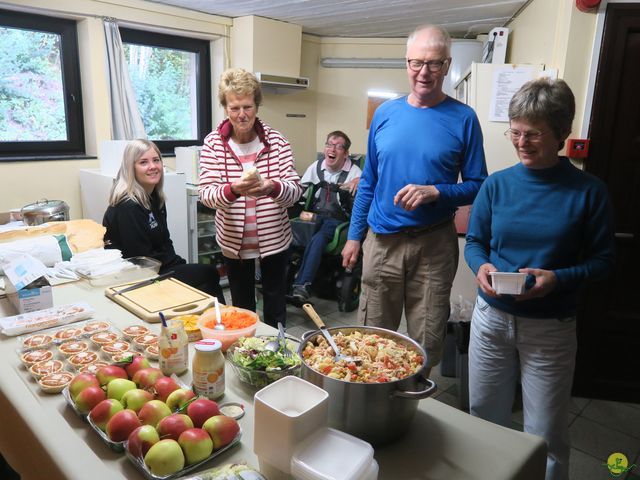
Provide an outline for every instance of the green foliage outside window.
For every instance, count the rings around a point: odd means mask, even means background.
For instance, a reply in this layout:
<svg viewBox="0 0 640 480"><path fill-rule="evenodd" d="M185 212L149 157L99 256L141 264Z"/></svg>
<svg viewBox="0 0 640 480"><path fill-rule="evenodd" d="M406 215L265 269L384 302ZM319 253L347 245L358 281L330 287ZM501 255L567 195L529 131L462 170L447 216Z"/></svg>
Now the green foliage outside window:
<svg viewBox="0 0 640 480"><path fill-rule="evenodd" d="M124 49L134 90L147 135L152 140L169 140L197 138L197 127L195 117L195 54L177 50L124 43Z"/></svg>
<svg viewBox="0 0 640 480"><path fill-rule="evenodd" d="M67 140L66 123L60 58L60 35L28 30L0 27L0 141L50 141Z"/></svg>

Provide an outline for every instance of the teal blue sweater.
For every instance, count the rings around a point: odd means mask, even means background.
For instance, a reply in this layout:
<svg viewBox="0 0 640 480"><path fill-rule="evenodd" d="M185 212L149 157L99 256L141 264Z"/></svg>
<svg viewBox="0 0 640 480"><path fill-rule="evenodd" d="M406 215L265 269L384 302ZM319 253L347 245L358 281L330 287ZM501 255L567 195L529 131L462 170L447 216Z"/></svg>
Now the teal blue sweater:
<svg viewBox="0 0 640 480"><path fill-rule="evenodd" d="M556 289L544 297L516 302L514 296L504 295L495 299L478 292L491 306L515 315L538 318L553 318L575 315L579 289L586 280L602 278L612 269L614 258L613 232L611 207L606 187L599 179L574 167L567 158L561 156L559 164L547 169L533 170L519 164L493 174L484 182L472 207L465 249L465 260L476 275L481 264L489 262L502 272L517 272L519 268L539 268L554 271L558 281Z"/></svg>

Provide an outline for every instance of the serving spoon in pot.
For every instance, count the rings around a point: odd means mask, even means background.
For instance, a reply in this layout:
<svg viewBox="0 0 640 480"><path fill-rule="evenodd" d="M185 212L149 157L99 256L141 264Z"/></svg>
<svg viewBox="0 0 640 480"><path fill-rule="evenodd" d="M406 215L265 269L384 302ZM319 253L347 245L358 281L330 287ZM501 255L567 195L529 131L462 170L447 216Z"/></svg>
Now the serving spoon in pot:
<svg viewBox="0 0 640 480"><path fill-rule="evenodd" d="M328 329L311 304L306 303L301 306L304 310L318 327L325 338L335 353L334 361L337 362L343 360L348 363L361 363L360 359L349 356L343 355L340 351Z"/></svg>

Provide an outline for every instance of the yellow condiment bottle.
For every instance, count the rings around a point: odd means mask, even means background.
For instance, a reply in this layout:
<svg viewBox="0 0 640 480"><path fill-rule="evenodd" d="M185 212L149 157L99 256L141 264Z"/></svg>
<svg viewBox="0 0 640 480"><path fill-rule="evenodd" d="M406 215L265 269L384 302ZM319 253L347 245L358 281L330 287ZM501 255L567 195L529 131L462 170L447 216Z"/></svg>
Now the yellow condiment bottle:
<svg viewBox="0 0 640 480"><path fill-rule="evenodd" d="M221 348L223 344L219 341L214 339L204 339L194 344L195 352L192 364L192 369L193 389L197 395L203 396L211 400L215 400L219 398L224 394L225 386L225 363Z"/></svg>
<svg viewBox="0 0 640 480"><path fill-rule="evenodd" d="M172 374L181 374L188 370L189 365L188 352L188 339L182 321L173 319L168 321L166 327L161 327L161 332L158 340L159 356L159 366L161 371L168 376Z"/></svg>

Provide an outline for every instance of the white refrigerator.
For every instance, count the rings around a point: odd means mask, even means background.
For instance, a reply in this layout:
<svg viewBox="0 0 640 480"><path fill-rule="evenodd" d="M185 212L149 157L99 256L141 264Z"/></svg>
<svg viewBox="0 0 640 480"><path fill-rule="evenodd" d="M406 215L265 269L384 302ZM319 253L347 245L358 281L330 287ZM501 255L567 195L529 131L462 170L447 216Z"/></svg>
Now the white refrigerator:
<svg viewBox="0 0 640 480"><path fill-rule="evenodd" d="M187 191L184 173L169 171L165 169L164 188L166 199L168 228L177 254L189 261L190 257L189 253L189 237L190 233L188 221L190 216L188 210ZM98 223L102 224L103 217L108 205L109 194L116 174L104 173L99 169L81 169L80 174L80 181L83 218L91 219Z"/></svg>

